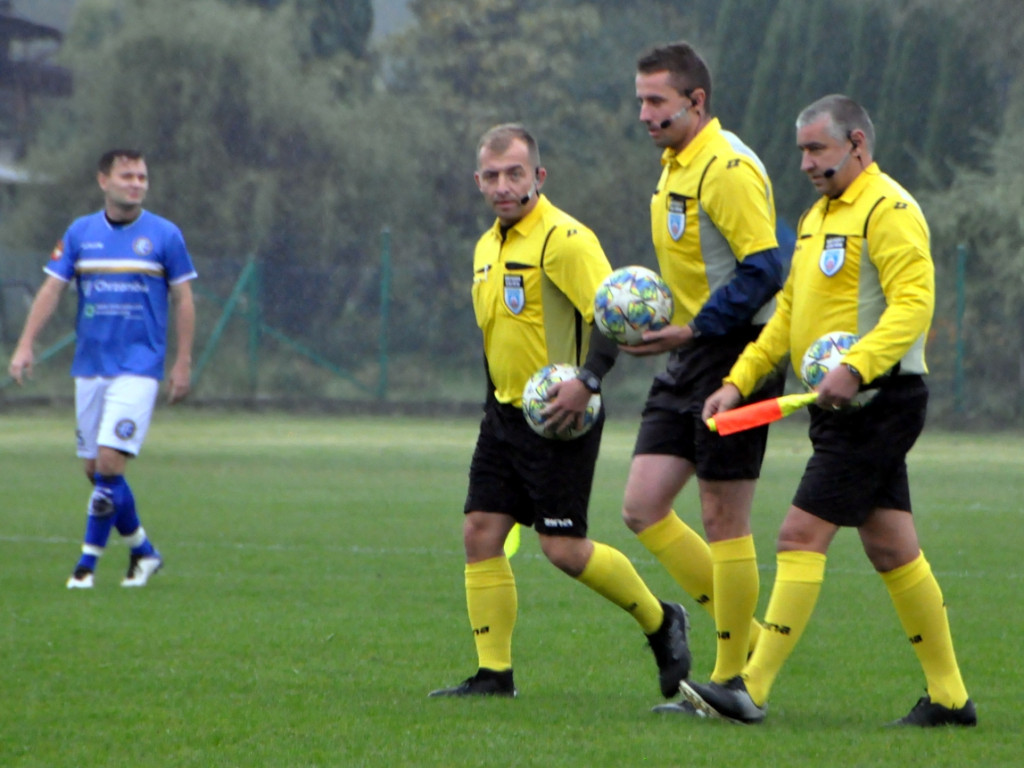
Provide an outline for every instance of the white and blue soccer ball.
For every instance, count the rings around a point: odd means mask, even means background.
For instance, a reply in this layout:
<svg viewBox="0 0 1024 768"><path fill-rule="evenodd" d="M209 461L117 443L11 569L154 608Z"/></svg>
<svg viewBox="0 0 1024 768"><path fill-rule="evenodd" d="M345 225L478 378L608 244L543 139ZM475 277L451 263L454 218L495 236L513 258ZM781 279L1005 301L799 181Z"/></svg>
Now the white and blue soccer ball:
<svg viewBox="0 0 1024 768"><path fill-rule="evenodd" d="M831 332L822 336L810 345L802 357L800 371L800 379L808 390L812 390L816 388L830 371L839 365L843 357L859 339L858 335L846 332Z"/></svg>
<svg viewBox="0 0 1024 768"><path fill-rule="evenodd" d="M551 364L540 369L526 383L522 397L522 410L527 423L537 433L547 438L568 440L581 436L590 430L598 420L602 406L601 395L597 393L592 394L583 416L583 424L581 428L573 428L557 432L547 426L542 412L551 399L550 388L556 383L576 378L579 372L579 368L566 364Z"/></svg>
<svg viewBox="0 0 1024 768"><path fill-rule="evenodd" d="M667 283L654 271L641 266L627 266L614 271L600 285L595 296L594 313L595 323L600 332L619 343L632 346L642 342L642 333L647 330L657 330L669 324L674 312L674 301Z"/></svg>

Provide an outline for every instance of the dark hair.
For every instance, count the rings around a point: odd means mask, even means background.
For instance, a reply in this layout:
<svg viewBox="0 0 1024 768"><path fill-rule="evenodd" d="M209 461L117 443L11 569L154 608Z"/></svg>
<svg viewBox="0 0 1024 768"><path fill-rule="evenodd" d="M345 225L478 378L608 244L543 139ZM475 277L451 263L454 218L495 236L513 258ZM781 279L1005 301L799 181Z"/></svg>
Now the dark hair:
<svg viewBox="0 0 1024 768"><path fill-rule="evenodd" d="M522 125L518 123L506 123L492 127L483 134L478 142L477 155L478 163L480 152L485 147L498 154L503 153L511 144L513 140L521 140L526 144L530 161L536 169L540 167L540 156L538 143L529 131Z"/></svg>
<svg viewBox="0 0 1024 768"><path fill-rule="evenodd" d="M134 149L111 149L101 155L97 165L99 172L105 175L109 174L116 159L121 158L129 160L144 160L144 156L142 152Z"/></svg>
<svg viewBox="0 0 1024 768"><path fill-rule="evenodd" d="M873 152L875 141L875 132L873 124L865 108L850 97L840 94L831 94L821 98L804 108L797 118L796 125L798 129L816 121L825 114L831 118L829 132L835 139L842 140L849 137L853 130L860 130L864 132L867 152Z"/></svg>
<svg viewBox="0 0 1024 768"><path fill-rule="evenodd" d="M710 71L704 61L691 45L685 42L679 42L654 48L639 58L637 62L637 71L644 74L651 74L664 71L670 72L670 82L679 93L688 97L693 90L700 88L705 92L704 108L707 114L711 114L712 83Z"/></svg>

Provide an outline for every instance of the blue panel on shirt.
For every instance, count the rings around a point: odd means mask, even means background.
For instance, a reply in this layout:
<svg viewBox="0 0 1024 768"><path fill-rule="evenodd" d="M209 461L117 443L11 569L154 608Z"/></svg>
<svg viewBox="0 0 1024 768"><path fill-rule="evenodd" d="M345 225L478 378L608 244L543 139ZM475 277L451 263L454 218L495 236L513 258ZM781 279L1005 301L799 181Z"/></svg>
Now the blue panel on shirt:
<svg viewBox="0 0 1024 768"><path fill-rule="evenodd" d="M738 266L731 280L716 291L703 306L692 322L702 335L721 335L736 327L747 324L760 308L780 290L784 282L786 266L777 247L747 256Z"/></svg>
<svg viewBox="0 0 1024 768"><path fill-rule="evenodd" d="M65 281L76 280L79 301L76 323L77 343L70 374L85 377L133 374L163 379L169 304L169 286L192 279L196 274L180 230L171 222L146 210L128 226L113 227L101 211L74 221L65 234L60 248L45 268L45 272Z"/></svg>

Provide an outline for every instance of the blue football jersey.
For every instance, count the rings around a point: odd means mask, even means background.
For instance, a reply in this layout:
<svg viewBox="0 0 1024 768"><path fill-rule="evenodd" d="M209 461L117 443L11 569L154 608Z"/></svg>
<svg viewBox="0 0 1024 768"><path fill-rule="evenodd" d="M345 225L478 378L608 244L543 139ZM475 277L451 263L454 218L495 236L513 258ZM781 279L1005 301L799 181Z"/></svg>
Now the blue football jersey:
<svg viewBox="0 0 1024 768"><path fill-rule="evenodd" d="M79 292L76 322L77 343L71 370L72 376L85 377L133 374L163 379L166 352L170 286L190 280L197 276L180 230L171 222L144 209L136 220L125 226L113 226L102 211L78 219L69 227L44 270L48 274L68 282L75 280Z"/></svg>

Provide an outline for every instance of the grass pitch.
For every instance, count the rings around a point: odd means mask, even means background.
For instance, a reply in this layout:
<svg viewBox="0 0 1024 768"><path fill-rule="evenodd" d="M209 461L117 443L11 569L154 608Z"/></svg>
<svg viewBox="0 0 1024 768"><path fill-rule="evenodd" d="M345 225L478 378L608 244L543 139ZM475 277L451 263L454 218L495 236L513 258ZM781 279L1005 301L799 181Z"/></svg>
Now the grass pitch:
<svg viewBox="0 0 1024 768"><path fill-rule="evenodd" d="M475 657L464 606L460 513L477 421L213 415L171 409L159 412L142 457L128 470L144 523L167 563L144 590L119 588L128 553L120 542L109 546L91 592L63 588L77 557L89 490L73 452L72 413L0 416L0 457L5 477L0 523L0 766L54 768L77 766L777 766L1017 766L1024 751L1018 723L1024 703L1019 657L1024 629L1019 533L1024 506L1024 437L925 434L911 456L912 481L922 544L944 589L963 673L982 721L974 731L884 729L883 724L906 713L923 691L923 679L883 587L849 531L836 538L814 620L775 686L766 723L753 728L651 714L659 700L654 663L634 621L546 563L529 531L513 563L521 598L514 646L518 700L427 700L428 690L459 681L474 671ZM680 591L619 521L619 507L636 422L628 418L609 422L591 510L592 536L624 551L659 596L681 600ZM797 418L775 426L754 508L764 607L774 574L774 535L808 453L803 424ZM714 661L713 625L703 611L684 598L692 613L696 679L706 679ZM687 488L677 506L684 519L697 525L695 491Z"/></svg>

